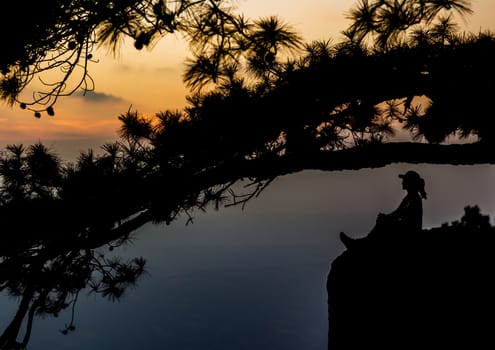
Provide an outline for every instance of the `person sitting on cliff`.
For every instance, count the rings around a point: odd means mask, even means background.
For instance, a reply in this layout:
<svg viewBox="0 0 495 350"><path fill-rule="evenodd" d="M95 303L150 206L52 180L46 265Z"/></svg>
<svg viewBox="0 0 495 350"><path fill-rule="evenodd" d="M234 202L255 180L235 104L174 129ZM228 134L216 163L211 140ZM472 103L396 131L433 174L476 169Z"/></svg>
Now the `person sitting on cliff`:
<svg viewBox="0 0 495 350"><path fill-rule="evenodd" d="M425 189L425 180L416 172L411 170L399 175L402 180L402 188L408 192L396 210L388 214L380 213L377 215L376 225L367 237L376 235L375 232L386 231L392 229L410 232L418 232L422 230L422 221L423 213L422 200L428 198ZM358 240L351 238L341 231L340 238L347 248Z"/></svg>

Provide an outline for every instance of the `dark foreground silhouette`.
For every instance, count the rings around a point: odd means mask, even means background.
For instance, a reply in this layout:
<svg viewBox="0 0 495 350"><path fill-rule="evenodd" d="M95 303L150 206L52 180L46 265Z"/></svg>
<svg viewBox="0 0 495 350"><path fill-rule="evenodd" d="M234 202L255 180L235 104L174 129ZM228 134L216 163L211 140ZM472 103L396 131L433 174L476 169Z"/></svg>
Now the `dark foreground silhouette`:
<svg viewBox="0 0 495 350"><path fill-rule="evenodd" d="M495 349L495 338L493 334L495 309L495 287L493 283L495 268L495 227L490 225L489 217L481 214L478 206L468 207L461 220L435 228L417 231L415 235L403 235L392 226L379 226L374 229L379 230L349 247L332 262L327 282L329 317L329 337L328 348L332 350L349 349Z"/></svg>
<svg viewBox="0 0 495 350"><path fill-rule="evenodd" d="M18 300L17 309L4 329L0 328L0 350L15 350L27 348L36 318L57 317L65 310L69 310L70 318L64 328L59 330L63 334L67 334L75 330L75 308L80 294L90 292L99 294L113 301L119 301L129 287L137 285L137 281L145 274L145 259L139 258L125 260L114 254L106 254L114 248L127 243L130 237L111 237L107 236L93 237L89 234L85 237L42 237L45 239L36 239L35 235L25 238L20 231L18 240L0 235L0 292Z"/></svg>

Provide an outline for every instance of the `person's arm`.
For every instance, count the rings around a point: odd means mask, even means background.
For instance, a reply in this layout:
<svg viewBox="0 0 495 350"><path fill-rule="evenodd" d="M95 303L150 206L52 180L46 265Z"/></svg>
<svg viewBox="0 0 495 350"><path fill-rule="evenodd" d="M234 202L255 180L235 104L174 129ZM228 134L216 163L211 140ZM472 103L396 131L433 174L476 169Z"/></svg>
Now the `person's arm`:
<svg viewBox="0 0 495 350"><path fill-rule="evenodd" d="M396 217L402 216L407 210L408 207L410 202L409 197L410 196L406 196L401 202L397 208L397 209L390 213L389 216Z"/></svg>
<svg viewBox="0 0 495 350"><path fill-rule="evenodd" d="M407 210L407 208L409 205L409 199L407 195L405 196L397 208L393 211L387 214L383 213L379 213L378 216L377 220L382 220L386 218L389 219L396 219L404 215L404 214Z"/></svg>

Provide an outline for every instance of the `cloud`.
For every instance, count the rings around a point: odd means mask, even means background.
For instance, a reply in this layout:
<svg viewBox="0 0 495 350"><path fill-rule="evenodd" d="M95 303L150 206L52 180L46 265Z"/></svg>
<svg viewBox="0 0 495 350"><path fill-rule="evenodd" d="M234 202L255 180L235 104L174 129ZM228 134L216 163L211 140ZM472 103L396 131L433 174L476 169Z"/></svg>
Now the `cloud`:
<svg viewBox="0 0 495 350"><path fill-rule="evenodd" d="M90 91L85 92L83 91L77 91L73 96L77 98L80 98L84 100L84 102L95 103L121 102L125 101L124 100L123 98L109 94L103 93L102 92Z"/></svg>

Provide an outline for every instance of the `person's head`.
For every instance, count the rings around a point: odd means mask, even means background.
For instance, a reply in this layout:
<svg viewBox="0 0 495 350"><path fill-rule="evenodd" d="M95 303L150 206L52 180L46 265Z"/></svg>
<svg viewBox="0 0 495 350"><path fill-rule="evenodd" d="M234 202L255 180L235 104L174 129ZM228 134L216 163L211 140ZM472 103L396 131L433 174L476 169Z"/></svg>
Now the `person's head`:
<svg viewBox="0 0 495 350"><path fill-rule="evenodd" d="M398 175L402 180L402 185L404 189L408 191L418 192L423 199L426 199L427 197L425 190L425 180L416 172L411 170L403 174Z"/></svg>

